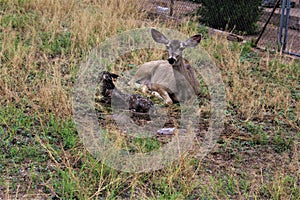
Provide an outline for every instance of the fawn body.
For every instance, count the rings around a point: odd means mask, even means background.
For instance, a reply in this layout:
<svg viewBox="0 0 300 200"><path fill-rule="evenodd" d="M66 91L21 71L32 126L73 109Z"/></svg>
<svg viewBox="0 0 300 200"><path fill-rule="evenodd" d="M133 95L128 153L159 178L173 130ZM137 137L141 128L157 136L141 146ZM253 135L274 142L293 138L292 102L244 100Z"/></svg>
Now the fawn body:
<svg viewBox="0 0 300 200"><path fill-rule="evenodd" d="M105 71L104 71L100 73L99 89L100 91L95 95L100 95L101 97L100 102L103 103L107 104L111 104L111 98L114 97L116 102L117 101L120 105L120 106L125 108L128 102L128 108L126 109L137 111L135 112L148 113L151 108L154 105L152 101L146 98L136 94L126 94L122 92L116 88L113 82L113 79L118 78L118 75Z"/></svg>

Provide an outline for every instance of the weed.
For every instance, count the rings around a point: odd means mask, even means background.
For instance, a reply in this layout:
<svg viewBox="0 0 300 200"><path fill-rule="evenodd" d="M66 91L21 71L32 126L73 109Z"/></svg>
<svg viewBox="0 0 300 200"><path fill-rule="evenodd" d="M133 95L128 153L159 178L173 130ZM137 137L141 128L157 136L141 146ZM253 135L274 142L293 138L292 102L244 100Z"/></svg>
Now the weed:
<svg viewBox="0 0 300 200"><path fill-rule="evenodd" d="M285 138L283 133L279 134L276 134L273 139L273 144L274 142L276 152L280 153L286 151L286 150L290 150L292 145L292 141L291 138Z"/></svg>
<svg viewBox="0 0 300 200"><path fill-rule="evenodd" d="M54 36L51 36L51 33L46 33L48 32L43 33L39 36L42 41L41 51L45 51L54 57L55 56L63 54L69 54L71 50L71 33L67 31L67 32L62 33ZM49 50L49 52L46 51Z"/></svg>
<svg viewBox="0 0 300 200"><path fill-rule="evenodd" d="M288 59L281 55L259 52L251 48L251 43L242 44L228 41L222 36L208 36L206 28L189 19L184 19L180 25L167 22L163 24L156 20L148 20L146 12L142 12L140 1L128 0L111 1L107 0L97 1L67 0L63 1L13 0L0 0L0 105L0 199L34 199L38 198L85 199L115 199L119 198L138 199L299 199L299 132L299 61ZM178 30L187 35L202 33L204 38L201 42L202 47L209 55L221 72L226 91L227 107L224 131L211 153L201 160L186 154L161 170L136 174L117 171L105 164L105 159L99 160L89 153L81 141L72 118L72 91L80 66L92 49L97 48L102 41L123 31L142 27L165 27ZM150 153L164 145L155 138L136 138L125 134L112 123L107 125L106 138L117 148L133 153ZM158 49L141 49L121 55L116 62L108 66L109 70L122 75L124 71L134 70L141 64L151 60L166 59L166 52ZM210 111L208 86L199 73L202 94L199 98L201 114L197 139L201 141L201 137L207 129ZM175 115L179 106L175 106L170 114ZM105 108L108 113L112 108ZM159 104L160 100L152 99Z"/></svg>
<svg viewBox="0 0 300 200"><path fill-rule="evenodd" d="M246 123L246 127L245 127L248 132L252 134L253 134L253 138L252 143L255 144L259 144L264 145L268 143L268 137L264 130L262 129L264 129L263 125L257 125L251 122L247 122L249 123Z"/></svg>

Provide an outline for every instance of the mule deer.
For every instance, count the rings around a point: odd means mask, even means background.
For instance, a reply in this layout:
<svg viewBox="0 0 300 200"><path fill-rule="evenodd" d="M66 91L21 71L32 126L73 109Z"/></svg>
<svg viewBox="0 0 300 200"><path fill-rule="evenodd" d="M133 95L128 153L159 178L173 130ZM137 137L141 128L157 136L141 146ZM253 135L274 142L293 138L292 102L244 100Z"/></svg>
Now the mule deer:
<svg viewBox="0 0 300 200"><path fill-rule="evenodd" d="M104 104L111 104L111 99L114 95L115 100L119 102L124 109L126 109L127 102L128 100L128 107L127 109L143 113L148 113L152 106L154 106L153 102L150 100L146 98L136 94L126 94L122 92L116 88L114 82L113 84L113 79L115 79L119 77L117 74L111 73L107 71L104 71L100 73L100 75L99 88L96 94L96 96L100 96L100 100L99 101Z"/></svg>
<svg viewBox="0 0 300 200"><path fill-rule="evenodd" d="M155 29L151 29L151 35L155 42L160 43L165 45L167 49L170 57L166 60L160 60L147 62L140 66L136 73L134 77L130 82L131 83L137 82L143 85L143 92L149 89L158 93L161 97L165 99L165 104L170 104L189 98L188 96L182 97L184 92L190 88L193 90L188 92L198 95L200 92L200 86L195 69L190 66L191 65L185 63L182 54L183 50L188 47L195 47L200 43L201 39L201 35L195 35L183 42L176 40L170 40L165 36L161 33Z"/></svg>

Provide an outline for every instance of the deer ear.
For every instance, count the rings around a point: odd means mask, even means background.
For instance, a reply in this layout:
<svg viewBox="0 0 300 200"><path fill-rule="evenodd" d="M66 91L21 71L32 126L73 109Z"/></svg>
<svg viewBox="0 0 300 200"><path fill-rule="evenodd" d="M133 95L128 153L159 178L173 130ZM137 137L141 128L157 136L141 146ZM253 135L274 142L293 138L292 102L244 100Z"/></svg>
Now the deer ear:
<svg viewBox="0 0 300 200"><path fill-rule="evenodd" d="M152 37L153 38L155 42L164 44L168 44L169 42L169 40L161 33L155 29L151 29L151 33Z"/></svg>
<svg viewBox="0 0 300 200"><path fill-rule="evenodd" d="M195 35L193 36L184 42L182 43L183 47L193 47L197 46L200 42L202 37L201 35Z"/></svg>

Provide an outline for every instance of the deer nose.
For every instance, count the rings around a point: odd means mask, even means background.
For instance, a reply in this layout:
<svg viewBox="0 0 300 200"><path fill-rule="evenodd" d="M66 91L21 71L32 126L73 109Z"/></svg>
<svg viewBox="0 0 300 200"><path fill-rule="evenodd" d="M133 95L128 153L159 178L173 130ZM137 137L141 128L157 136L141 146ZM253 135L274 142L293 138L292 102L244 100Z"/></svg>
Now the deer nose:
<svg viewBox="0 0 300 200"><path fill-rule="evenodd" d="M171 64L171 65L175 63L177 60L177 59L173 57L169 57L168 60L169 64Z"/></svg>

